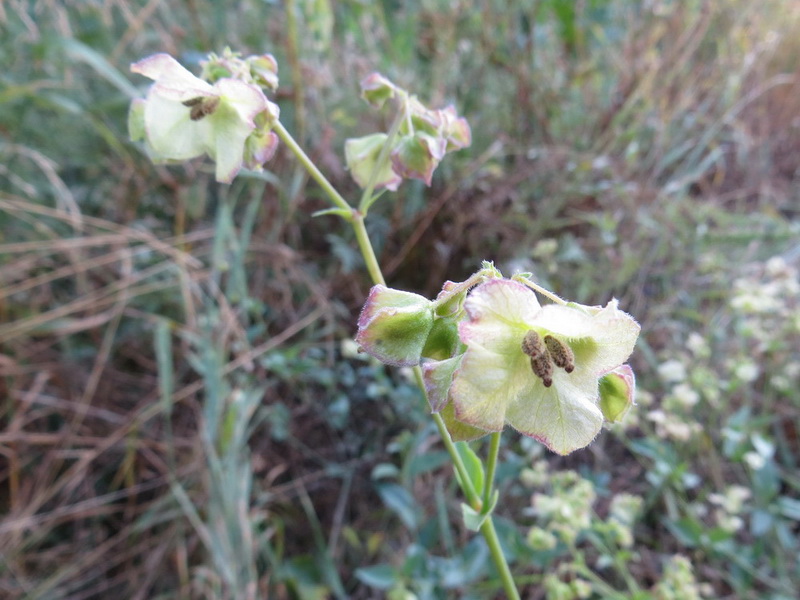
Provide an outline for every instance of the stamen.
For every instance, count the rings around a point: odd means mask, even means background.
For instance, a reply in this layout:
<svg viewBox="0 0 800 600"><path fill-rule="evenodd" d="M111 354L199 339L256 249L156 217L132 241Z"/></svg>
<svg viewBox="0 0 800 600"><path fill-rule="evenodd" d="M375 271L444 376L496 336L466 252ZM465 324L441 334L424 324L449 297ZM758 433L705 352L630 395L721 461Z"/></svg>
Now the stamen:
<svg viewBox="0 0 800 600"><path fill-rule="evenodd" d="M522 342L521 346L523 353L534 359L546 353L546 349L539 334L535 331L529 330L526 334Z"/></svg>
<svg viewBox="0 0 800 600"><path fill-rule="evenodd" d="M207 98L209 99L204 99L199 103L191 106L190 115L190 120L197 121L202 119L206 116L214 113L219 105L220 101L219 98Z"/></svg>
<svg viewBox="0 0 800 600"><path fill-rule="evenodd" d="M575 369L574 355L570 347L559 339L547 334L544 338L544 343L556 366L564 369L567 373L571 373Z"/></svg>
<svg viewBox="0 0 800 600"><path fill-rule="evenodd" d="M199 97L192 98L188 100L183 101L182 103L184 106L191 107L195 106L203 102L204 97L203 96L199 96Z"/></svg>
<svg viewBox="0 0 800 600"><path fill-rule="evenodd" d="M552 384L552 377L554 369L553 361L548 353L544 352L539 357L531 357L531 366L532 370L542 381L545 387L550 387Z"/></svg>

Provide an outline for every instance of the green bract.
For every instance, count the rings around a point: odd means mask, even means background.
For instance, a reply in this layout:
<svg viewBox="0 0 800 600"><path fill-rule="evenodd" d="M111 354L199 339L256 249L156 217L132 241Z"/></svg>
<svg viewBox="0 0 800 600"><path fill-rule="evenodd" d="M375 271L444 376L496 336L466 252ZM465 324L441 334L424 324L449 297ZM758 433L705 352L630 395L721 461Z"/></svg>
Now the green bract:
<svg viewBox="0 0 800 600"><path fill-rule="evenodd" d="M163 161L186 160L207 154L216 161L216 179L229 184L246 161L248 166L256 168L274 152L276 141L273 133L266 130L256 132L256 116L264 115L261 120L266 123L278 118L278 107L269 101L257 85L227 77L218 79L213 85L193 75L168 54L156 54L131 65L131 70L154 80L142 106L135 104L131 119L133 136L141 132L137 116L143 120L145 140L154 159ZM248 142L248 138L254 133L258 139Z"/></svg>
<svg viewBox="0 0 800 600"><path fill-rule="evenodd" d="M507 423L524 434L536 438L556 453L566 454L589 444L601 429L604 419L600 406L599 379L623 364L632 351L640 329L633 318L618 309L614 300L604 308L554 305L541 306L533 292L519 282L503 279L493 279L475 288L464 302L467 318L458 325L460 338L467 348L454 370L447 400L453 404L455 418L462 423L488 431L500 431ZM543 340L549 337L557 340L553 348L564 345L574 358L574 367L556 365L543 343L538 345L544 355L538 358L532 356L537 350L523 351L523 342L530 332L534 332ZM534 365L535 360L549 362L547 369Z"/></svg>

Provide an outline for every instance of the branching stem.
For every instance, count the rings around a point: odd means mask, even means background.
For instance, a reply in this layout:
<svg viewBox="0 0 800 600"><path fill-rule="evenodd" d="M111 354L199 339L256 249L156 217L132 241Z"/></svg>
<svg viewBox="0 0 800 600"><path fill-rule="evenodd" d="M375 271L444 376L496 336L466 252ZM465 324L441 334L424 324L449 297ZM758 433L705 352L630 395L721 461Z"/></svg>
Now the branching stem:
<svg viewBox="0 0 800 600"><path fill-rule="evenodd" d="M294 154L311 176L321 187L336 208L342 209L343 215L353 228L361 252L373 283L385 285L385 281L364 224L364 215L349 204L328 181L280 122L276 122L273 127L280 138ZM466 468L455 446L442 418L437 412L432 415L458 476L458 480L469 505L475 510L480 511L491 499L494 475L499 450L500 432L492 434L488 468L483 497L475 490ZM511 600L519 600L520 597L502 549L490 514L479 529L486 541L507 597ZM425 397L427 396L421 367L415 366L414 371L417 384ZM362 203L371 196L371 193L362 197Z"/></svg>

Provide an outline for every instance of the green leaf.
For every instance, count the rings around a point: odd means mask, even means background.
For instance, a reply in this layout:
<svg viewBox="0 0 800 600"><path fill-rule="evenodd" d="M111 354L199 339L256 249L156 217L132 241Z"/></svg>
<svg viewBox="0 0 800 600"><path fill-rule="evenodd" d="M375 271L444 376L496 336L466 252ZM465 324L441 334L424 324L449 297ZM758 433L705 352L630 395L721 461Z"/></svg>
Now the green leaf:
<svg viewBox="0 0 800 600"><path fill-rule="evenodd" d="M124 76L99 53L90 47L73 38L65 38L60 41L66 53L72 60L83 62L92 68L95 72L117 88L117 89L130 98L137 98L140 94L139 90Z"/></svg>
<svg viewBox="0 0 800 600"><path fill-rule="evenodd" d="M777 503L781 514L788 518L796 521L800 521L800 501L795 499L784 496L779 498Z"/></svg>
<svg viewBox="0 0 800 600"><path fill-rule="evenodd" d="M312 213L312 217L317 217L327 215L337 215L341 217L348 222L352 222L352 211L348 209L338 208L330 208L321 210Z"/></svg>
<svg viewBox="0 0 800 600"><path fill-rule="evenodd" d="M475 453L466 442L457 442L455 446L465 466L474 489L479 496L483 494L485 477L483 464L479 457Z"/></svg>
<svg viewBox="0 0 800 600"><path fill-rule="evenodd" d="M695 547L700 544L704 530L703 526L697 520L686 517L675 521L669 520L665 521L668 528L678 540L682 544L689 547Z"/></svg>
<svg viewBox="0 0 800 600"><path fill-rule="evenodd" d="M380 589L387 589L393 586L397 578L394 568L387 564L374 565L374 566L359 568L355 571L356 578L363 583L369 586Z"/></svg>
<svg viewBox="0 0 800 600"><path fill-rule="evenodd" d="M465 525L470 531L479 531L481 527L486 520L493 512L497 504L499 497L499 491L495 490L492 496L491 502L479 512L476 511L466 504L462 503L462 514Z"/></svg>
<svg viewBox="0 0 800 600"><path fill-rule="evenodd" d="M476 511L468 505L462 502L461 506L463 519L466 527L472 531L478 531L486 518Z"/></svg>
<svg viewBox="0 0 800 600"><path fill-rule="evenodd" d="M406 527L413 530L417 528L418 523L417 514L417 507L415 501L408 491L400 485L392 483L380 483L376 486L379 495L386 506L391 510L399 517Z"/></svg>

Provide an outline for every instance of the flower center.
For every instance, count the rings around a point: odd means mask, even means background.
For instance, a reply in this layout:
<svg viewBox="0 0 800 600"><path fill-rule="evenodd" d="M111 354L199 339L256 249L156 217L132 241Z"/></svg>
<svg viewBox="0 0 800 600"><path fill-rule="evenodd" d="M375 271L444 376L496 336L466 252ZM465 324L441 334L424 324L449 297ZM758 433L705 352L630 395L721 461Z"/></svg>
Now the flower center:
<svg viewBox="0 0 800 600"><path fill-rule="evenodd" d="M523 353L530 357L531 368L535 375L541 379L545 387L550 387L552 383L552 377L555 367L563 368L569 374L575 369L574 356L570 346L550 334L545 335L544 339L535 331L529 330L523 339L521 346Z"/></svg>
<svg viewBox="0 0 800 600"><path fill-rule="evenodd" d="M219 105L220 101L219 97L206 97L201 96L181 102L185 106L190 107L190 119L193 121L198 121L209 115L214 113Z"/></svg>

